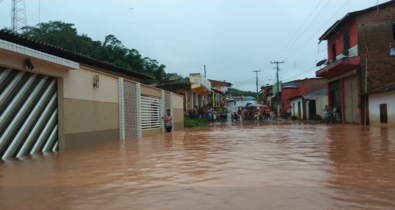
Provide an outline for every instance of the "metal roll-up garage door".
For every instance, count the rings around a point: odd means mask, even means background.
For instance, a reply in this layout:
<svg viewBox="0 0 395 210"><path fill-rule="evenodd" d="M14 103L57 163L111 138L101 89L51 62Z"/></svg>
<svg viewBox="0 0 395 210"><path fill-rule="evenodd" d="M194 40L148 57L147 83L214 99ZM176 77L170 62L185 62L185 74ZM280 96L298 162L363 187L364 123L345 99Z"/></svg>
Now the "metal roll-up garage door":
<svg viewBox="0 0 395 210"><path fill-rule="evenodd" d="M18 157L39 152L53 151L58 149L58 133L57 94L57 78L22 71L7 69L0 66L0 147L0 158Z"/></svg>
<svg viewBox="0 0 395 210"><path fill-rule="evenodd" d="M357 78L356 76L352 76L344 79L344 85L345 113L345 122L348 123L359 123L359 119L358 100L358 87Z"/></svg>

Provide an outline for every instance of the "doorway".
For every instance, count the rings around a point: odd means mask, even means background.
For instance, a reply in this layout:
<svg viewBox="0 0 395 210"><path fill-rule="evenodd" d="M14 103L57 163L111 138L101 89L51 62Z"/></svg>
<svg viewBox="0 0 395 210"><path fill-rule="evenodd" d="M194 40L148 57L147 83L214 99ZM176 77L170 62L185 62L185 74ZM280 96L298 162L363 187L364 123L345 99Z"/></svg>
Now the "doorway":
<svg viewBox="0 0 395 210"><path fill-rule="evenodd" d="M310 100L308 104L309 108L309 120L313 120L315 115L316 115L316 105L315 100L311 100L311 102Z"/></svg>
<svg viewBox="0 0 395 210"><path fill-rule="evenodd" d="M301 119L301 102L298 102L298 118Z"/></svg>

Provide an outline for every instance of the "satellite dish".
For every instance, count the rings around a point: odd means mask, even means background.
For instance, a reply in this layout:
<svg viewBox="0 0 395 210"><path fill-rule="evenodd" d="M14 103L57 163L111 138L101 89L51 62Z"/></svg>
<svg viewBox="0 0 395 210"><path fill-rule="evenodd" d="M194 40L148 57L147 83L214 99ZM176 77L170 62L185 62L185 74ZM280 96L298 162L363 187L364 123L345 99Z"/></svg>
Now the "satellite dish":
<svg viewBox="0 0 395 210"><path fill-rule="evenodd" d="M170 77L169 78L170 81L173 81L181 79L181 77L176 74L175 74Z"/></svg>
<svg viewBox="0 0 395 210"><path fill-rule="evenodd" d="M315 65L318 67L326 63L328 61L325 59L320 61Z"/></svg>

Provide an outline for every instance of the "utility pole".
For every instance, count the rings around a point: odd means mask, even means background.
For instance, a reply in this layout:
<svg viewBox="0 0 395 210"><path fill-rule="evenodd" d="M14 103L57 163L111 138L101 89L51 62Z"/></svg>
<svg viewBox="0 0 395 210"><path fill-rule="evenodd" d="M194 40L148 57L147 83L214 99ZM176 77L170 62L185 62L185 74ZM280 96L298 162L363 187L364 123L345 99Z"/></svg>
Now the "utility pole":
<svg viewBox="0 0 395 210"><path fill-rule="evenodd" d="M279 76L279 66L278 68L279 64L285 63L283 62L285 61L280 62L276 61L270 63L272 64L276 64L276 68L277 72L276 74L277 80L277 95L278 93L277 102L277 116L280 116L280 109L281 105L280 107L281 100L280 95L280 91Z"/></svg>
<svg viewBox="0 0 395 210"><path fill-rule="evenodd" d="M204 74L207 79L206 72L206 65L204 65Z"/></svg>
<svg viewBox="0 0 395 210"><path fill-rule="evenodd" d="M257 98L256 99L258 103L259 94L258 91L258 72L260 72L260 70L254 70L256 71L252 71L256 73L256 84Z"/></svg>

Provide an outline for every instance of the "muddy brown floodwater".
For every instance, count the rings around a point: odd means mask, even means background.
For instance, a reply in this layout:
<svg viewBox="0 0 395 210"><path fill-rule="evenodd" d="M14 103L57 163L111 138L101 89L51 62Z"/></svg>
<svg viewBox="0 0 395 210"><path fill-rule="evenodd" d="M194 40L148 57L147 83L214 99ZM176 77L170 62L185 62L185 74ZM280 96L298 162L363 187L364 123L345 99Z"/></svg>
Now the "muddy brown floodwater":
<svg viewBox="0 0 395 210"><path fill-rule="evenodd" d="M51 210L64 209L70 210L123 209L268 209L328 209L395 209L395 129L375 127L370 128L348 125L329 126L325 125L289 124L274 125L249 123L218 125L205 128L193 129L145 138L140 140L116 141L92 147L88 147L0 162L0 210L17 209Z"/></svg>

